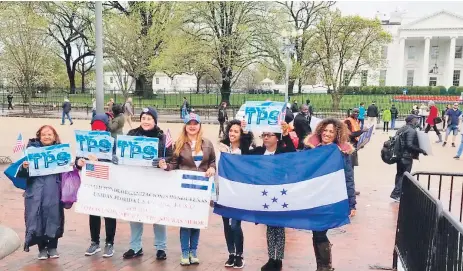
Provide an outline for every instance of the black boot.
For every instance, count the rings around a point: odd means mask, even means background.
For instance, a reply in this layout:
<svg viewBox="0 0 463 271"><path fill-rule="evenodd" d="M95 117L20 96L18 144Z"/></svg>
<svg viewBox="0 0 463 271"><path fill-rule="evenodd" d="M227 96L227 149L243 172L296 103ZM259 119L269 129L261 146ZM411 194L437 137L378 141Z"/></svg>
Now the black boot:
<svg viewBox="0 0 463 271"><path fill-rule="evenodd" d="M276 260L270 258L267 263L263 266L262 265L261 271L275 271L276 265Z"/></svg>
<svg viewBox="0 0 463 271"><path fill-rule="evenodd" d="M274 270L277 271L281 271L282 269L282 260L275 260L275 266Z"/></svg>
<svg viewBox="0 0 463 271"><path fill-rule="evenodd" d="M331 249L332 245L328 242L323 242L325 243L320 243L315 245L316 251L316 256L319 255L319 260L317 260L317 271L334 271L334 268L332 268L332 260ZM320 262L320 266L318 266L318 262Z"/></svg>

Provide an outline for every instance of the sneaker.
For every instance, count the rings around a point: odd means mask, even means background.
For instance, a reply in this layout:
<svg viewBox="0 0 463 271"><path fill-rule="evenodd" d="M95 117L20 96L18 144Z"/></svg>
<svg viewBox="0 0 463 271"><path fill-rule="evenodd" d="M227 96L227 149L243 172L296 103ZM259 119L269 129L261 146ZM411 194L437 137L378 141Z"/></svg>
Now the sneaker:
<svg viewBox="0 0 463 271"><path fill-rule="evenodd" d="M193 264L199 264L200 262L199 257L198 259L196 251L190 251L189 257L190 259L190 263Z"/></svg>
<svg viewBox="0 0 463 271"><path fill-rule="evenodd" d="M234 265L235 259L235 255L233 254L229 254L229 257L225 264L225 267L233 267Z"/></svg>
<svg viewBox="0 0 463 271"><path fill-rule="evenodd" d="M114 248L113 244L106 244L104 248L104 252L103 257L106 258L112 257L114 254Z"/></svg>
<svg viewBox="0 0 463 271"><path fill-rule="evenodd" d="M237 255L234 260L234 264L233 268L236 269L242 269L244 266L244 261L242 256Z"/></svg>
<svg viewBox="0 0 463 271"><path fill-rule="evenodd" d="M452 143L452 147L456 147L455 143Z"/></svg>
<svg viewBox="0 0 463 271"><path fill-rule="evenodd" d="M99 245L100 244L98 244L94 242L92 242L90 246L85 253L85 256L91 256L101 251L101 249Z"/></svg>
<svg viewBox="0 0 463 271"><path fill-rule="evenodd" d="M452 157L456 160L459 160L461 158L458 156Z"/></svg>
<svg viewBox="0 0 463 271"><path fill-rule="evenodd" d="M276 266L276 260L270 258L267 263L263 266L261 267L261 271L271 271L275 270Z"/></svg>
<svg viewBox="0 0 463 271"><path fill-rule="evenodd" d="M392 199L396 202L400 202L400 197L395 197L391 196Z"/></svg>
<svg viewBox="0 0 463 271"><path fill-rule="evenodd" d="M59 258L59 255L56 248L50 248L52 249L48 249L48 254L51 259L54 259Z"/></svg>
<svg viewBox="0 0 463 271"><path fill-rule="evenodd" d="M49 256L47 251L46 249L42 249L41 251L40 249L38 256L38 260L47 260Z"/></svg>
<svg viewBox="0 0 463 271"><path fill-rule="evenodd" d="M73 125L73 123L72 121L70 125Z"/></svg>
<svg viewBox="0 0 463 271"><path fill-rule="evenodd" d="M191 264L190 261L189 253L187 252L182 252L182 254L180 264L182 266L189 266Z"/></svg>
<svg viewBox="0 0 463 271"><path fill-rule="evenodd" d="M143 255L143 249L140 249L138 252L134 253L136 252L132 249L129 249L128 251L123 254L123 258L126 259L130 259L138 257Z"/></svg>
<svg viewBox="0 0 463 271"><path fill-rule="evenodd" d="M361 194L360 193L359 191L355 191L355 195L357 196Z"/></svg>
<svg viewBox="0 0 463 271"><path fill-rule="evenodd" d="M445 147L447 143L448 142L443 142L442 146Z"/></svg>
<svg viewBox="0 0 463 271"><path fill-rule="evenodd" d="M156 254L156 259L159 260L166 260L167 258L166 252L163 250L158 250Z"/></svg>

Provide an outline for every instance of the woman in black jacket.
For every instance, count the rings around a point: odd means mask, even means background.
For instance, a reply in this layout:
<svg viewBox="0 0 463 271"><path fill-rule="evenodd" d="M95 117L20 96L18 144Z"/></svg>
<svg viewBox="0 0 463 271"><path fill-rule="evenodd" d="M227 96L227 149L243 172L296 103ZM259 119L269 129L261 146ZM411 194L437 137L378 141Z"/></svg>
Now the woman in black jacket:
<svg viewBox="0 0 463 271"><path fill-rule="evenodd" d="M275 155L290 152L295 152L296 148L293 143L289 135L289 126L286 122L282 122L282 133L272 133L264 132L261 136L263 140L263 146L261 146L249 151L249 155ZM284 258L285 240L285 228L281 227L276 227L268 225L267 228L267 239L269 260L261 269L261 271L278 271L282 269L282 259Z"/></svg>

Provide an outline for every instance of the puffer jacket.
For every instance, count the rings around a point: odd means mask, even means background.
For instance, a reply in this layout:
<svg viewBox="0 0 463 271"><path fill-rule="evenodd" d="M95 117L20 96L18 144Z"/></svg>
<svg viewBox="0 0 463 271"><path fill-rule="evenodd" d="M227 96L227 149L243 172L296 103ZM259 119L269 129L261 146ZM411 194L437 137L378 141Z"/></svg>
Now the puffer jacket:
<svg viewBox="0 0 463 271"><path fill-rule="evenodd" d="M63 236L64 228L64 206L61 201L61 174L54 174L42 176L29 177L29 170L21 166L18 172L17 177L23 178L27 179L27 184L24 195L25 201L25 222L26 230L24 244L24 251L28 252L30 246L34 246L44 239L53 238L59 238ZM27 147L43 147L39 139L31 139L28 143Z"/></svg>
<svg viewBox="0 0 463 271"><path fill-rule="evenodd" d="M401 156L402 158L411 159L417 159L419 158L419 154L424 152L419 146L418 136L416 130L412 125L408 124L399 129L396 133L402 133L401 138L400 136L402 146L401 150L402 150Z"/></svg>

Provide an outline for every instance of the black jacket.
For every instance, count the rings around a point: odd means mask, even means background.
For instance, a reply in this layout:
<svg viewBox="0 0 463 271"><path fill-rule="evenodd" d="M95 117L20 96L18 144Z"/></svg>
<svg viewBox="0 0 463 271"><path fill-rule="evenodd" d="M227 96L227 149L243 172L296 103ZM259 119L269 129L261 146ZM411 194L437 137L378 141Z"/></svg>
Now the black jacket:
<svg viewBox="0 0 463 271"><path fill-rule="evenodd" d="M219 107L218 114L218 120L219 122L223 122L228 121L228 117L227 113L226 108L222 107Z"/></svg>
<svg viewBox="0 0 463 271"><path fill-rule="evenodd" d="M291 110L287 108L286 110L285 121L287 123L289 123L293 121L294 119L294 115L291 111Z"/></svg>
<svg viewBox="0 0 463 271"><path fill-rule="evenodd" d="M367 117L377 117L379 116L378 109L376 105L373 104L371 105L367 108Z"/></svg>
<svg viewBox="0 0 463 271"><path fill-rule="evenodd" d="M291 107L292 114L293 113L299 112L299 109L297 103L293 103Z"/></svg>
<svg viewBox="0 0 463 271"><path fill-rule="evenodd" d="M13 97L10 93L7 97L7 99L8 103L12 103Z"/></svg>
<svg viewBox="0 0 463 271"><path fill-rule="evenodd" d="M391 107L390 112L391 110L391 118L393 119L397 119L399 114L398 109L395 107Z"/></svg>
<svg viewBox="0 0 463 271"><path fill-rule="evenodd" d="M304 116L304 115L300 113L295 117L294 122L294 129L299 139L299 144L298 149L303 149L304 146L303 141L307 135L309 135L311 131L310 124L308 117L309 116Z"/></svg>
<svg viewBox="0 0 463 271"><path fill-rule="evenodd" d="M411 159L418 159L420 153L423 153L423 151L419 146L417 131L409 124L407 124L399 129L396 133L402 133L400 137L402 149L401 147L402 152L401 155L402 158Z"/></svg>
<svg viewBox="0 0 463 271"><path fill-rule="evenodd" d="M289 135L285 136L283 136L281 141L277 144L279 144L274 154L278 154L290 152L294 152L297 150L296 149ZM264 155L266 151L266 150L265 146L260 146L250 150L248 154L253 155Z"/></svg>
<svg viewBox="0 0 463 271"><path fill-rule="evenodd" d="M62 106L63 112L68 113L71 111L71 103L69 102L64 102Z"/></svg>

